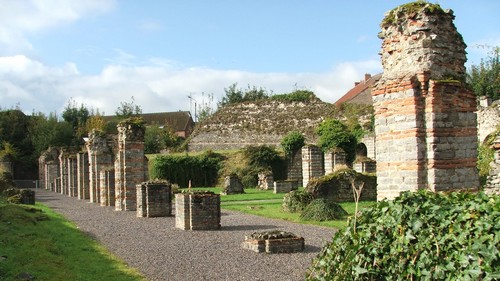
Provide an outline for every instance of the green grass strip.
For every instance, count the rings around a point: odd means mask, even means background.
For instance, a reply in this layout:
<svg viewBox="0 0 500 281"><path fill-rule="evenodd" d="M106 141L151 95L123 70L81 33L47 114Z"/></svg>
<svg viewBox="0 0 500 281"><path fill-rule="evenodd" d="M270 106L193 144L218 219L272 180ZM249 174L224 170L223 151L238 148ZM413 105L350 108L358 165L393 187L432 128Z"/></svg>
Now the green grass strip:
<svg viewBox="0 0 500 281"><path fill-rule="evenodd" d="M90 237L81 232L74 224L45 206L38 203L34 206L22 205L13 205L0 202L0 280L19 280L18 276L23 273L27 273L35 277L37 281L44 280L57 281L62 280L101 281L125 281L146 280L137 270L129 267Z"/></svg>

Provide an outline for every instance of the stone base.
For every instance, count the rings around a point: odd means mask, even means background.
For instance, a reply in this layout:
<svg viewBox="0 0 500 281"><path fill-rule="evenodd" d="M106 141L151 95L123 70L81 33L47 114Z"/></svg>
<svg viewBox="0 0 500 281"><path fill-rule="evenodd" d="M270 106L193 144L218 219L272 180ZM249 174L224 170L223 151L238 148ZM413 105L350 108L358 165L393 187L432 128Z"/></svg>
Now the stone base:
<svg viewBox="0 0 500 281"><path fill-rule="evenodd" d="M268 253L289 253L302 252L305 247L305 242L304 238L300 237L294 238L272 239L258 240L260 239L247 239L242 243L242 247L259 253L265 252Z"/></svg>

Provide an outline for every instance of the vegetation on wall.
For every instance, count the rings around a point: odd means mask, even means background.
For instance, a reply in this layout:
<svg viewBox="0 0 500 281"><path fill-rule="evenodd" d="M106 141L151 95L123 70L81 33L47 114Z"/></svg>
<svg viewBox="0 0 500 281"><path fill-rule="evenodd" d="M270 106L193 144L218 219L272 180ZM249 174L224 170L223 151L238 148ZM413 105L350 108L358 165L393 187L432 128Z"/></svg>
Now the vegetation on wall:
<svg viewBox="0 0 500 281"><path fill-rule="evenodd" d="M261 145L263 146L248 146L243 150L243 154L248 164L241 170L234 172L242 179L242 183L245 187L254 188L257 186L258 180L258 174L261 172L271 171L275 180L285 178L285 164L284 160L273 146Z"/></svg>
<svg viewBox="0 0 500 281"><path fill-rule="evenodd" d="M489 196L482 193L455 192L446 194L421 190L417 192L405 192L393 201L380 201L373 207L362 210L355 227L352 219L346 229L335 234L331 243L327 244L313 261L307 273L307 280L488 280L499 280L498 267L500 263L500 197L496 195Z"/></svg>
<svg viewBox="0 0 500 281"><path fill-rule="evenodd" d="M190 180L193 187L204 187L213 186L217 183L219 170L221 167L222 155L209 151L208 151L200 155L195 156L181 155L159 155L153 159L150 168L150 178L153 179L167 180L182 187L188 187Z"/></svg>
<svg viewBox="0 0 500 281"><path fill-rule="evenodd" d="M355 152L357 141L356 137L348 128L343 122L337 119L327 119L321 123L318 127L316 131L319 136L319 140L318 145L325 151L336 148L340 148L344 150L347 154L347 162L352 163L355 158Z"/></svg>
<svg viewBox="0 0 500 281"><path fill-rule="evenodd" d="M305 138L301 132L297 131L293 131L289 133L282 139L281 143L281 147L284 149L285 155L289 156L303 147L305 143Z"/></svg>

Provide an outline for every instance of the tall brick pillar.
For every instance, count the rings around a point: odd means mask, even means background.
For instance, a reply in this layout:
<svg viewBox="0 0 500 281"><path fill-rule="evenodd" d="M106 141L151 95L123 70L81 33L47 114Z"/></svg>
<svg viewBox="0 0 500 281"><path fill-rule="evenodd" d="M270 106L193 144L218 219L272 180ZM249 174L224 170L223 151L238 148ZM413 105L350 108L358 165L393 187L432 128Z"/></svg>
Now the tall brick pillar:
<svg viewBox="0 0 500 281"><path fill-rule="evenodd" d="M79 152L77 155L77 191L78 199L85 200L86 200L90 199L89 188L89 158L88 153Z"/></svg>
<svg viewBox="0 0 500 281"><path fill-rule="evenodd" d="M39 174L40 188L44 188L49 190L54 191L55 187L54 183L55 179L59 176L59 150L53 147L49 147L46 151L43 152L39 158Z"/></svg>
<svg viewBox="0 0 500 281"><path fill-rule="evenodd" d="M323 158L324 154L321 148L311 145L307 145L302 147L301 151L302 155L302 170L303 182L302 180L303 187L306 187L308 183L311 179L320 177L324 175L324 168L323 164L324 162Z"/></svg>
<svg viewBox="0 0 500 281"><path fill-rule="evenodd" d="M105 170L112 168L113 159L112 152L108 144L108 141L103 133L94 130L89 134L89 138L86 144L89 157L89 192L90 202L100 203L100 171Z"/></svg>
<svg viewBox="0 0 500 281"><path fill-rule="evenodd" d="M466 74L464 64L466 60L465 43L453 24L454 15L450 9L446 11L436 4L414 2L400 6L389 12L381 24L382 30L379 37L383 40L381 54L384 73L372 94L375 112L376 155L377 165L377 200L395 198L404 190L414 191L425 188L438 191L475 188L479 186L477 169L476 102L475 96L465 83Z"/></svg>
<svg viewBox="0 0 500 281"><path fill-rule="evenodd" d="M145 130L142 119L133 118L120 122L117 127L118 131L118 145L115 160L115 210L135 211L137 207L136 196L136 185L145 181L145 173L144 134Z"/></svg>

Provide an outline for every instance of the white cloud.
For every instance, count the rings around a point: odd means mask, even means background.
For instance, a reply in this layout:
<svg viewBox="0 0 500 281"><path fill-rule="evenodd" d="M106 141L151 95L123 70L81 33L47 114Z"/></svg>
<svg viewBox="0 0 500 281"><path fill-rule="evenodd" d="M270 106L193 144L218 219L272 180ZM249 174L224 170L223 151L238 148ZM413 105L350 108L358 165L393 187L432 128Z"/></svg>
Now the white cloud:
<svg viewBox="0 0 500 281"><path fill-rule="evenodd" d="M61 1L53 0L45 0L41 1L35 0L18 0L14 1L2 1L2 7L0 10L0 55L15 55L32 51L32 46L25 35L75 21L85 16L107 12L115 6L114 0L91 0L81 1L65 0Z"/></svg>
<svg viewBox="0 0 500 281"><path fill-rule="evenodd" d="M220 70L201 67L188 68L170 67L170 63L166 65L153 64L146 66L108 65L97 75L81 75L74 64L69 63L58 67L50 67L24 56L13 56L0 58L0 96L3 108L18 105L29 114L33 110L48 113L55 111L61 113L70 98L77 102L110 115L120 106L120 102L129 102L132 96L144 112L190 110L190 102L187 96L191 94L198 103L208 102L206 94L204 98L201 93L214 94L215 101L221 100L225 88L234 83L238 83L239 87L245 88L249 85L264 88L277 94L292 92L296 87L311 90L324 101L333 103L350 89L355 81L361 80L365 73L377 74L380 70L379 61L346 62L337 66L327 73L255 73L233 70Z"/></svg>

